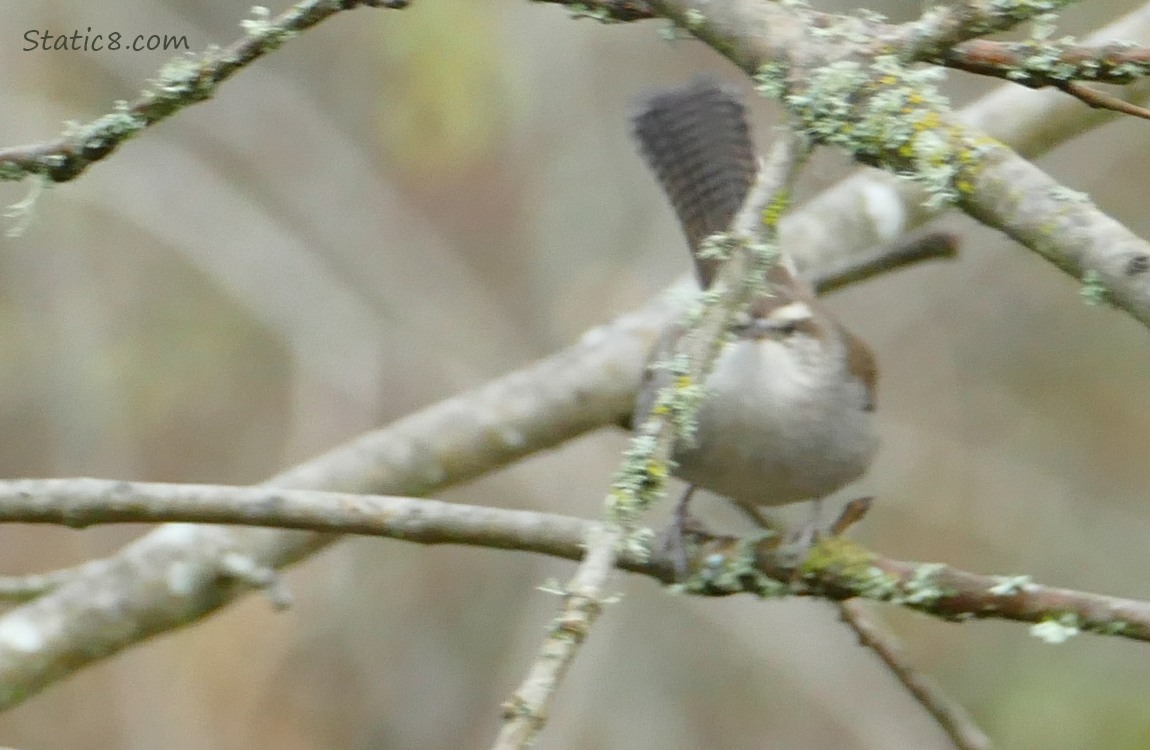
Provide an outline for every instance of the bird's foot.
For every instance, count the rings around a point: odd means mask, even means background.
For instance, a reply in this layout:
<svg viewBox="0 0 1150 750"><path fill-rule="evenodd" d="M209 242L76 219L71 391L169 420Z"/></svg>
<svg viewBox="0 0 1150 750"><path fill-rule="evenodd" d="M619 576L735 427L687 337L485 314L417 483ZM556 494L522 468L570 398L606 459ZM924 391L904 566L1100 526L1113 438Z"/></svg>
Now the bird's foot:
<svg viewBox="0 0 1150 750"><path fill-rule="evenodd" d="M863 497L849 501L834 521L825 527L821 520L821 500L815 500L811 519L797 528L789 531L781 547L789 558L795 560L796 565L805 559L818 542L825 538L836 538L841 536L865 516L870 507L873 497Z"/></svg>
<svg viewBox="0 0 1150 750"><path fill-rule="evenodd" d="M677 581L683 581L689 576L689 559L688 546L693 543L692 538L707 534L706 528L700 521L690 514L689 502L696 489L693 485L686 489L676 506L672 520L668 527L664 530L659 548L664 559L668 559Z"/></svg>

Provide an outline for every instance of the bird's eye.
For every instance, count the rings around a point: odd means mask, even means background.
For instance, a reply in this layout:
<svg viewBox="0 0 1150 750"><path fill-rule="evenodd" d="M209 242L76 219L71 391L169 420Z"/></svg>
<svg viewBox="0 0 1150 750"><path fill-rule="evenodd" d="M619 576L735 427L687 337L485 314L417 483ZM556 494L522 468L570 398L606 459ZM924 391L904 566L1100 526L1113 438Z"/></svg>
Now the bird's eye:
<svg viewBox="0 0 1150 750"><path fill-rule="evenodd" d="M809 306L802 302L792 302L776 309L766 316L763 324L768 334L777 337L788 337L805 328L811 321L811 311Z"/></svg>
<svg viewBox="0 0 1150 750"><path fill-rule="evenodd" d="M799 322L792 319L779 319L771 317L765 318L753 318L743 326L735 329L736 333L752 338L776 338L789 336L797 331Z"/></svg>

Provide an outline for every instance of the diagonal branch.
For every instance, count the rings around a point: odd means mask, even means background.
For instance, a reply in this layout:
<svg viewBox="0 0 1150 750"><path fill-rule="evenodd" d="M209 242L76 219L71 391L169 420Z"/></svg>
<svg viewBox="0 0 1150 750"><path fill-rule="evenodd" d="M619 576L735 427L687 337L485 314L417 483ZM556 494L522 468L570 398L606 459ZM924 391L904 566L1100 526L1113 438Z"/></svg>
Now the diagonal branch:
<svg viewBox="0 0 1150 750"><path fill-rule="evenodd" d="M699 404L700 385L707 379L735 317L761 288L767 272L777 259L777 222L807 148L800 137L789 131L776 141L769 158L759 169L758 178L729 230L734 247L721 263L709 288L700 295L699 312L688 316L684 331L676 343L672 361L684 364L676 370L674 381L660 392L647 420L638 428L606 500L607 522L603 527L596 526L588 538L586 556L567 587L564 602L526 678L503 707L504 723L494 748L520 748L531 744L545 723L556 691L603 606L602 591L621 549L633 545L638 516L664 495L666 482L671 473L672 452Z"/></svg>
<svg viewBox="0 0 1150 750"><path fill-rule="evenodd" d="M1150 328L1150 246L1084 198L1063 187L1007 147L967 125L947 109L946 103L923 72L906 68L894 54L866 57L864 44L850 36L829 37L808 25L805 12L778 4L746 0L712 3L701 0L651 0L651 5L756 77L765 93L778 97L814 141L846 148L856 159L914 179L928 191L928 205L938 208L955 202L978 220L1007 234L1072 276L1102 291L1106 300Z"/></svg>
<svg viewBox="0 0 1150 750"><path fill-rule="evenodd" d="M930 677L917 671L907 660L898 640L874 620L860 601L848 600L838 604L842 620L856 633L861 644L873 651L893 675L928 712L951 739L958 750L989 750L991 744L989 739L974 722L963 707L946 695Z"/></svg>
<svg viewBox="0 0 1150 750"><path fill-rule="evenodd" d="M641 363L660 327L672 318L671 306L662 302L588 333L578 345L530 367L407 418L284 473L271 481L281 486L402 493L429 492L494 469L600 425L618 421L629 408ZM15 705L62 677L144 639L202 618L249 589L222 572L221 559L226 552L247 556L268 567L281 567L295 563L333 541L332 535L281 531L183 527L164 527L131 544L112 557L85 565L50 594L0 617L0 682L12 690L0 696L0 708ZM809 274L864 254L869 245L893 242L901 232L939 213L923 207L921 189L874 170L863 170L783 218L784 243ZM1112 118L1113 114L1075 106L1061 97L1004 87L962 111L968 120L1032 157ZM1150 39L1150 6L1144 6L1097 33L1100 38ZM1130 90L1130 97L1145 97L1150 90L1144 81Z"/></svg>
<svg viewBox="0 0 1150 750"><path fill-rule="evenodd" d="M783 218L783 240L799 257L801 267L820 268L847 261L867 244L892 241L908 228L915 227L942 213L941 207L926 207L922 189L912 183L873 169L862 169L812 199L799 210ZM1070 99L1053 91L1019 91L1015 86L1002 86L956 113L961 121L1008 145L1026 158L1035 158L1044 152L1116 117L1112 111L1083 108ZM1090 34L1085 41L1098 44L1110 39L1123 38L1150 43L1150 2ZM1125 101L1143 102L1150 98L1150 79L1143 79L1122 91Z"/></svg>
<svg viewBox="0 0 1150 750"><path fill-rule="evenodd" d="M603 425L617 422L629 411L645 353L671 314L668 302L661 300L593 331L572 347L477 389L442 402L271 478L266 486L412 494L424 494L479 475ZM224 560L249 559L252 569L281 569L319 550L339 537L322 533L170 524L135 541L111 557L84 565L73 579L44 596L0 616L0 709L17 704L64 676L146 638L198 620L250 590L253 582L240 579Z"/></svg>
<svg viewBox="0 0 1150 750"><path fill-rule="evenodd" d="M633 313L589 331L575 345L472 391L459 395L361 437L272 478L264 486L356 492L428 493L473 478L601 426L620 423L630 411L644 360L659 333L678 314L666 294ZM0 684L10 689L0 693L0 710L21 702L56 680L149 637L201 619L251 589L254 582L241 580L222 564L225 557L250 559L256 569L279 569L305 558L339 538L326 533L169 525L143 537L111 556L50 577L51 593L0 616ZM816 285L837 283L835 275L819 274L811 279ZM890 248L879 248L870 255L881 267ZM26 582L15 581L13 587L27 591ZM39 634L30 644L27 633Z"/></svg>
<svg viewBox="0 0 1150 750"><path fill-rule="evenodd" d="M872 243L892 242L903 232L941 213L943 205L925 205L921 187L866 169L825 191L799 210L784 218L781 235L802 268L822 268L831 263L848 262L851 254ZM1106 105L1107 111L1085 109L1056 95L1034 95L1023 100L1007 86L997 90L959 112L956 119L979 129L966 132L982 142L1002 141L1031 158L1123 112L1140 113L1138 102L1150 98L1150 81L1144 78L1117 97L1087 102ZM781 4L733 0L727 4L647 1L651 15L673 18L754 75L763 61L786 57L793 43L807 66L827 57L825 39L814 45L793 36L799 25ZM958 41L958 51L970 36L959 21L981 7L994 16L981 19L1000 24L1010 20L1005 4L997 10L984 3L959 2L936 7L916 22L894 26L806 10L806 19L823 29L877 34L876 45L885 44L923 61L945 53ZM1044 254L1073 276L1114 292L1107 298L1147 324L1147 283L1125 272L1144 266L1138 240L1126 231L1118 231L1119 238L1132 246L1116 255L1105 242L1079 247L1080 237L1070 240L1050 232ZM1125 46L1133 56L1141 49L1111 40L1128 38L1133 44L1150 42L1150 4L1145 4L1086 37L1083 47L1100 50ZM1031 234L1016 226L1018 217L995 216L992 205L980 208L981 218L1015 238ZM1076 217L1109 224L1095 208ZM1044 214L1058 214L1063 207L1056 202L1047 202ZM608 10L610 3L586 2L589 7ZM1100 92L1078 90L1075 95L1090 98ZM1070 193L1052 183L1055 196ZM981 169L982 163L975 159L971 169ZM573 0L546 0L569 5Z"/></svg>
<svg viewBox="0 0 1150 750"><path fill-rule="evenodd" d="M52 182L64 182L79 176L92 164L110 155L124 142L140 132L191 105L212 97L218 85L251 63L279 47L293 36L342 11L361 5L380 7L403 7L378 0L349 0L343 3L324 0L303 0L275 18L258 18L244 23L248 35L221 49L210 49L197 58L185 57L171 60L157 73L154 84L134 101L119 103L115 111L86 124L74 126L55 141L0 149L0 180L18 180L30 175L42 175Z"/></svg>
<svg viewBox="0 0 1150 750"><path fill-rule="evenodd" d="M1126 101L1120 98L1099 90L1086 86L1074 81L1051 84L1056 88L1067 93L1093 108L1105 109L1143 119L1150 119L1150 109Z"/></svg>

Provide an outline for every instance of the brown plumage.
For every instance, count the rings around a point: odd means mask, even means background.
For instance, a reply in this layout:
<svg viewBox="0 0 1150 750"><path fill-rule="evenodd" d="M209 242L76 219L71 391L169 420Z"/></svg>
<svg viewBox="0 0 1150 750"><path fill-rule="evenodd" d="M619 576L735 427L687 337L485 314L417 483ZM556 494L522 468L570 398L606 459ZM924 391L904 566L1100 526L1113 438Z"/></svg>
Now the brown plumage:
<svg viewBox="0 0 1150 750"><path fill-rule="evenodd" d="M697 258L696 254L702 242L710 235L727 230L753 184L757 171L757 162L742 104L733 93L706 79L700 79L682 88L666 91L652 96L634 118L634 133L650 166L655 173L677 214L694 257L700 285L706 288L712 281L715 261Z"/></svg>
<svg viewBox="0 0 1150 750"><path fill-rule="evenodd" d="M746 320L733 331L735 338L724 346L706 385L709 393L699 407L694 441L675 446L676 474L688 482L726 496L743 506L776 505L824 497L859 477L871 463L877 444L872 418L876 370L871 352L820 305L809 286L780 262L768 272L768 291L749 303ZM699 282L705 286L712 282L717 261L698 257L699 247L710 234L727 231L755 181L758 164L742 104L733 93L707 80L653 96L635 117L634 132L649 163L675 209L691 249ZM635 408L635 424L646 418L658 389L671 380L668 370L649 366ZM666 361L681 330L672 325L656 346L650 362Z"/></svg>

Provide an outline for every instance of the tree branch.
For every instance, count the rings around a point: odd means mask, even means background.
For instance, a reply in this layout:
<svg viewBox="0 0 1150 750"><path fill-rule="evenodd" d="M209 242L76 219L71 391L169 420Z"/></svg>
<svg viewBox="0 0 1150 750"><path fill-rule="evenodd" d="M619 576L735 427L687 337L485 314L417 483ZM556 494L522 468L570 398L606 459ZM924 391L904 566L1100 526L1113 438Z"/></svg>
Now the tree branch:
<svg viewBox="0 0 1150 750"><path fill-rule="evenodd" d="M468 479L603 425L617 422L630 410L642 361L672 309L662 298L634 314L592 331L572 347L475 390L437 404L274 477L267 486L422 494ZM169 524L137 540L113 556L81 567L74 578L42 597L0 616L0 709L19 703L63 676L148 637L200 619L252 588L250 581L239 580L224 560L246 558L254 569L278 569L302 559L337 539L330 534Z"/></svg>
<svg viewBox="0 0 1150 750"><path fill-rule="evenodd" d="M849 34L820 33L810 25L805 11L780 4L743 0L715 3L698 0L651 0L652 7L719 51L759 81L761 90L780 99L808 136L821 143L848 149L857 159L912 178L926 188L929 205L940 207L954 202L978 220L1007 234L1077 279L1087 281L1105 292L1105 299L1150 328L1150 246L1084 198L1063 187L1013 151L957 119L921 72L905 68L895 54L864 57L865 45Z"/></svg>
<svg viewBox="0 0 1150 750"><path fill-rule="evenodd" d="M477 390L425 410L274 478L279 486L405 493L428 492L475 476L619 418L631 405L635 376L658 330L672 316L668 304L661 302L617 322L595 329L573 348ZM0 708L14 705L59 678L145 638L194 621L223 606L249 588L221 571L224 554L245 555L272 569L292 564L334 540L329 534L180 526L158 529L109 558L87 564L51 593L0 617L0 682L10 690L0 695ZM917 225L939 211L922 207L922 192L912 184L869 169L843 181L783 220L783 242L808 274L859 254L866 246L894 241L907 227ZM966 120L1017 146L1025 155L1035 155L1113 117L1112 113L1081 108L1063 97L1005 87L964 110ZM1100 38L1147 38L1150 14L1144 7L1097 33ZM1129 90L1129 97L1145 97L1150 90L1144 81Z"/></svg>
<svg viewBox="0 0 1150 750"><path fill-rule="evenodd" d="M138 483L84 478L0 481L0 522L50 523L78 527L98 524L151 522L212 523L312 530L325 540L344 533L371 535L422 544L454 544L538 553L571 560L584 559L587 537L603 526L595 522L545 513L449 503L428 499L258 487ZM865 549L841 537L822 539L803 560L796 560L792 549L775 538L749 540L710 534L697 534L690 561L691 577L683 589L688 593L710 596L750 593L764 597L801 596L846 600L857 597L894 604L947 620L996 619L1035 624L1034 635L1051 640L1080 631L1150 642L1150 603L1040 585L1023 576L992 576L959 570L941 564L894 560ZM617 567L670 584L675 576L669 561L653 557L647 547L625 546L618 549ZM10 655L5 653L0 673L11 671ZM213 576L227 579L216 566ZM107 564L99 560L83 568Z"/></svg>
<svg viewBox="0 0 1150 750"><path fill-rule="evenodd" d="M826 294L848 285L864 281L894 269L930 260L952 259L958 255L959 237L947 232L927 232L909 235L896 242L873 248L869 254L846 258L825 270L825 274L815 281L815 288L821 294Z"/></svg>
<svg viewBox="0 0 1150 750"><path fill-rule="evenodd" d="M144 91L134 102L120 102L115 111L88 123L72 127L55 141L0 149L0 180L18 180L31 175L42 175L52 182L64 182L79 176L92 164L110 155L124 142L140 132L191 105L212 98L217 86L248 65L279 47L293 36L342 11L361 5L380 7L404 7L384 0L348 0L341 2L326 0L304 0L273 19L259 16L243 23L248 35L221 49L210 49L197 57L178 57L165 64L156 74L153 88Z"/></svg>
<svg viewBox="0 0 1150 750"><path fill-rule="evenodd" d="M906 658L901 645L895 636L887 631L872 618L860 600L848 600L838 604L841 618L857 635L861 644L873 651L893 675L935 720L959 750L989 750L991 746L990 740L974 722L961 705L954 701L928 676L917 671Z"/></svg>
<svg viewBox="0 0 1150 750"><path fill-rule="evenodd" d="M679 313L664 294L638 310L587 332L580 341L564 350L470 392L459 395L361 437L270 479L264 486L367 492L425 494L470 479L601 426L621 423L630 412L643 363L659 332ZM225 554L240 555L267 569L280 569L313 554L338 538L325 533L181 526L160 528L104 559L52 576L51 593L0 616L0 686L0 709L15 705L64 676L146 638L204 617L253 587L221 568ZM835 283L832 275L813 274L813 284ZM28 633L39 635L30 643Z"/></svg>
<svg viewBox="0 0 1150 750"><path fill-rule="evenodd" d="M1093 108L1105 109L1143 119L1150 119L1150 109L1136 105L1102 91L1085 86L1077 82L1071 81L1051 84L1056 88L1067 93Z"/></svg>
<svg viewBox="0 0 1150 750"><path fill-rule="evenodd" d="M795 254L802 268L823 268L846 261L869 245L896 241L905 230L916 227L942 213L942 207L926 206L923 189L912 183L876 169L863 169L826 190L783 219L783 243ZM963 122L1014 148L1022 156L1032 158L1118 116L1111 111L1086 108L1056 91L1028 91L1003 85L955 114ZM1087 36L1086 43L1099 44L1118 38L1150 43L1150 2ZM1150 79L1144 79L1122 90L1125 101L1140 102L1150 98Z"/></svg>
<svg viewBox="0 0 1150 750"><path fill-rule="evenodd" d="M1006 42L978 39L971 40L922 58L946 67L979 75L1007 80L1032 88L1064 84L1071 81L1085 81L1123 85L1150 74L1150 48L1136 46L1130 43L1112 42L1095 45L1070 44L1051 40L1030 40L1023 42Z"/></svg>
<svg viewBox="0 0 1150 750"><path fill-rule="evenodd" d="M895 177L866 169L830 188L784 219L780 234L801 268L821 268L846 261L868 245L895 242L902 233L941 213L942 205L925 205L923 189ZM1016 148L1022 156L1033 157L1116 116L1118 112L1134 113L1150 94L1150 81L1144 78L1126 90L1124 98L1107 102L1107 111L1085 109L1054 93L1022 96L1010 87L1002 87L957 113L957 120L984 132L965 131L983 142L996 139ZM677 18L689 30L688 17L698 20L706 41L754 75L760 60L784 53L795 24L784 22L785 10L770 4L737 0L727 5L647 2L650 12ZM1146 283L1136 278L1132 282L1126 270L1142 268L1142 243L1120 227L1117 236L1132 243L1128 249L1115 254L1105 242L1079 248L1080 236L1073 240L1051 236L1043 254L1077 279L1087 279L1117 293L1107 297L1147 324ZM864 20L808 11L808 17L823 29L837 27L845 34L856 26L881 35L875 44L887 42L926 61L957 44L958 51L971 35L962 18L986 3L963 3L941 5L916 22L900 25L866 26ZM1113 39L1126 39L1144 43L1150 41L1150 3L1087 36L1083 48L1102 51L1124 46ZM985 206L976 210L981 219L1017 238L1035 235L1017 225L1019 217L999 217ZM997 25L1009 21L1009 12L994 9L993 19ZM1045 204L1046 213L1060 213L1062 206L1056 201ZM1108 224L1097 211L1089 211L1086 218ZM829 56L814 45L814 62ZM1070 194L1047 179L1046 187L1055 187L1055 194ZM1126 47L1130 55L1140 54L1140 48ZM584 3L590 7L608 7L603 3ZM570 5L569 0L546 0ZM770 24L763 18L771 12Z"/></svg>

